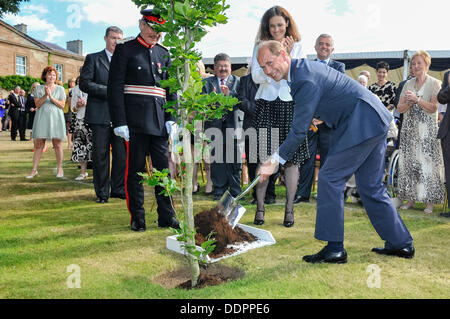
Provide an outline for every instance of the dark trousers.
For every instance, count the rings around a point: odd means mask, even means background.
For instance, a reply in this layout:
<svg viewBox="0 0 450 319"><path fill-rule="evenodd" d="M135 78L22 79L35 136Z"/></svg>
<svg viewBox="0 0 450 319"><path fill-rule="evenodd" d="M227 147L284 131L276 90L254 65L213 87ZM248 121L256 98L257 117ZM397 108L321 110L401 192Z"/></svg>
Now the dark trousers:
<svg viewBox="0 0 450 319"><path fill-rule="evenodd" d="M25 111L21 111L15 110L15 112L12 112L11 117L11 140L15 140L17 136L17 132L19 131L19 134L20 140L25 140L26 124L26 113Z"/></svg>
<svg viewBox="0 0 450 319"><path fill-rule="evenodd" d="M146 156L150 155L153 167L160 171L164 169L168 168L168 138L144 134L130 132L130 140L128 144L128 161L126 185L127 204L131 215L131 222L135 221L141 225L145 225L144 192L143 185L139 182L143 179L136 173L143 172L147 173L146 166ZM158 225L166 225L170 223L170 219L176 216L169 197L160 194L163 189L161 186L155 186L155 195L157 203Z"/></svg>
<svg viewBox="0 0 450 319"><path fill-rule="evenodd" d="M92 132L92 155L93 179L96 196L105 199L109 199L110 193L119 195L121 194L125 194L125 187L124 183L125 179L126 159L126 148L125 141L121 138L115 135L111 126L107 125L90 124ZM112 154L112 160L110 156L110 149ZM112 167L110 164L112 161Z"/></svg>
<svg viewBox="0 0 450 319"><path fill-rule="evenodd" d="M450 204L450 133L446 133L448 134L442 139L441 140L441 144L443 156L445 171L445 179L447 194L447 202L449 206Z"/></svg>
<svg viewBox="0 0 450 319"><path fill-rule="evenodd" d="M242 168L242 150L239 149L238 140L233 139L233 154L227 154L226 143L222 144L222 152L223 156L221 161L213 161L211 164L211 179L215 188L213 189L214 196L222 196L228 188L233 197L234 197L241 193L241 189L240 184ZM214 157L217 151L215 148L211 150Z"/></svg>
<svg viewBox="0 0 450 319"><path fill-rule="evenodd" d="M331 154L319 173L315 238L319 240L343 242L344 238L344 191L346 183L351 176L355 174L357 188L369 218L376 231L384 242L387 249L399 249L409 246L413 240L402 219L393 205L382 181L385 169L386 133L365 141L360 144L340 152Z"/></svg>
<svg viewBox="0 0 450 319"><path fill-rule="evenodd" d="M296 196L301 196L308 199L310 198L311 190L314 176L316 156L318 152L320 155L320 167L322 167L327 157L328 151L330 147L330 142L332 130L324 124L320 124L318 127L318 133L311 130L309 131L307 136L308 140L308 145L310 157L300 168L300 173Z"/></svg>

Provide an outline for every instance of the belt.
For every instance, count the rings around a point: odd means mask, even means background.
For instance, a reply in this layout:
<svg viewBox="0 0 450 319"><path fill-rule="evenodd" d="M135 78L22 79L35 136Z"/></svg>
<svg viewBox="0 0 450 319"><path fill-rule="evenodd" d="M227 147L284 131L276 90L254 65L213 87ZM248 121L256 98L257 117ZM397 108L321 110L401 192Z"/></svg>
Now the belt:
<svg viewBox="0 0 450 319"><path fill-rule="evenodd" d="M166 93L165 89L159 87L153 86L149 86L129 85L125 85L124 92L125 94L129 94L146 95L150 96L166 98Z"/></svg>

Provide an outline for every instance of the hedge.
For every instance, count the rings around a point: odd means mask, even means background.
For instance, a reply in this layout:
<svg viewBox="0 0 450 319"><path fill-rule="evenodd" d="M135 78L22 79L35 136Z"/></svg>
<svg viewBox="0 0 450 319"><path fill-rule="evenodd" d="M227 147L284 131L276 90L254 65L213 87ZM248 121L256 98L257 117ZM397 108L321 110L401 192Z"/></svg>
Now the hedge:
<svg viewBox="0 0 450 319"><path fill-rule="evenodd" d="M38 82L41 84L45 83L40 79L27 76L13 75L9 75L7 76L0 76L0 88L2 88L8 91L13 90L15 86L19 86L26 91L29 91L31 87L34 82Z"/></svg>

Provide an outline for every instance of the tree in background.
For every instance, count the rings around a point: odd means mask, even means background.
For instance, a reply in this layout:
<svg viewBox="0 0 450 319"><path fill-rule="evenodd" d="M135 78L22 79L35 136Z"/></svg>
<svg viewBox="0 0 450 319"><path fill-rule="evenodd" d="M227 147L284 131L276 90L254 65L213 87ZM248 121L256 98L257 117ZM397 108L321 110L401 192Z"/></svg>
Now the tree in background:
<svg viewBox="0 0 450 319"><path fill-rule="evenodd" d="M154 12L159 14L168 22L154 27L156 32L165 32L163 44L169 48L172 65L169 71L169 79L160 83L162 87L169 88L171 92L177 92L178 101L168 102L164 108L175 116L182 128L182 163L183 169L181 191L181 195L184 212L184 222L180 223L185 232L182 237L187 246L195 246L195 231L192 194L192 180L194 163L191 150L190 134L195 132L194 122L216 118L220 118L238 102L236 98L226 96L222 93L216 94L202 95L202 79L196 68L195 63L201 60L201 54L195 49L195 45L207 34L206 27L211 27L228 22L224 13L229 7L224 0L187 0L183 1L169 0L132 0L137 5L142 9L154 4ZM190 253L188 257L191 270L191 279L192 287L196 286L200 274L198 258Z"/></svg>
<svg viewBox="0 0 450 319"><path fill-rule="evenodd" d="M0 0L0 19L4 14L9 13L17 14L19 11L19 7L22 1L23 2L27 2L30 0Z"/></svg>

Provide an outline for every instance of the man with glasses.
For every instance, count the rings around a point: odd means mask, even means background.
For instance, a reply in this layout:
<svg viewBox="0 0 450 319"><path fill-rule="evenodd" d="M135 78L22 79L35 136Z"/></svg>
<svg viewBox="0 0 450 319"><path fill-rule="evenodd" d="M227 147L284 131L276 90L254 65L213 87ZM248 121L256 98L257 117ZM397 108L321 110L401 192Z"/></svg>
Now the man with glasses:
<svg viewBox="0 0 450 319"><path fill-rule="evenodd" d="M176 100L176 94L169 94L168 90L160 88L160 80L168 80L168 72L163 68L171 66L168 50L158 43L162 33L157 33L154 28L155 25L163 25L166 21L149 9L141 11L142 17L139 22L140 33L137 37L118 45L111 63L108 86L108 100L115 134L128 141L128 150L126 188L127 203L131 218L131 230L136 231L146 231L144 203L144 190L137 172L145 172L145 157L150 154L153 166L160 171L168 167L168 135L175 123L173 117L165 111L163 107L167 100ZM175 213L170 198L161 194L162 188L156 185L155 192L157 203L158 227L166 227L179 228L179 224L175 217Z"/></svg>

